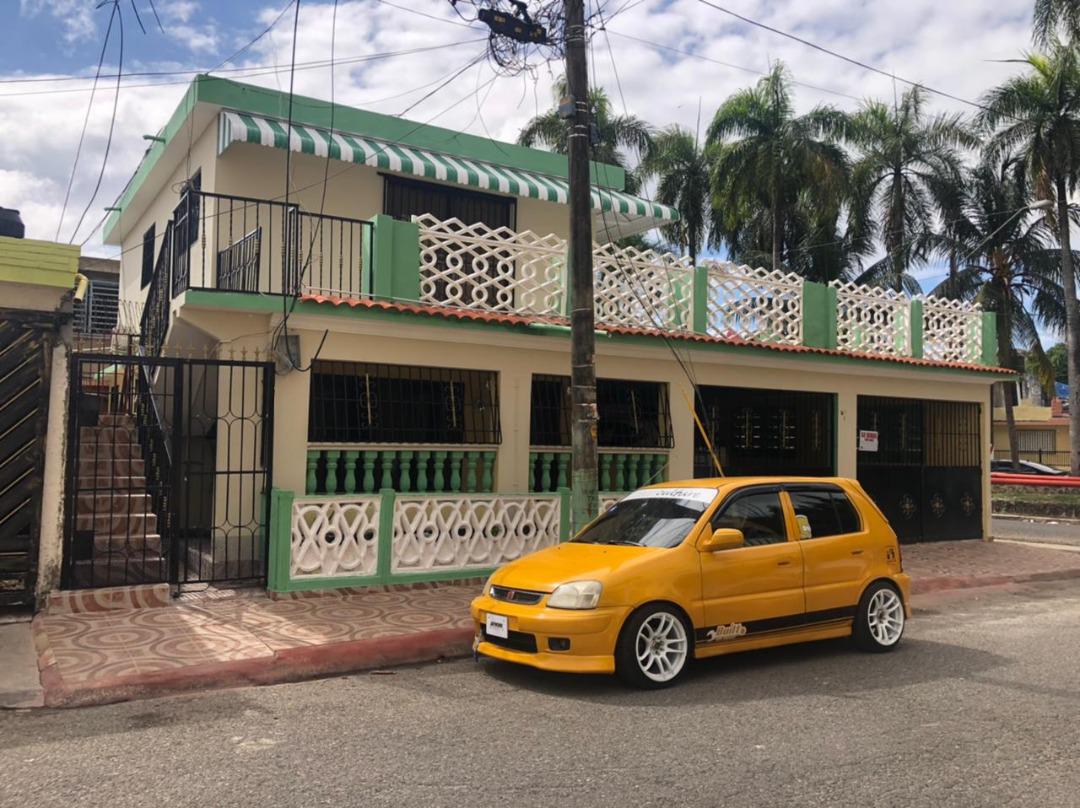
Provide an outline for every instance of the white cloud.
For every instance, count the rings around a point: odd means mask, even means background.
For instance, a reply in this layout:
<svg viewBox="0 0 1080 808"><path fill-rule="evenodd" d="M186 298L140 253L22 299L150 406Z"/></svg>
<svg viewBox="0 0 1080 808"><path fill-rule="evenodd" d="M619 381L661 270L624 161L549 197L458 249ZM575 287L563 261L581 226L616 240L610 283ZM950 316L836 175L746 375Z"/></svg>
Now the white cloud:
<svg viewBox="0 0 1080 808"><path fill-rule="evenodd" d="M796 105L802 110L822 102L853 110L856 102L847 97L893 97L893 81L745 24L693 0L649 0L610 21L610 38L629 112L659 125L676 122L694 128L700 101L703 127L725 96L755 80L754 74L665 51L625 38L636 37L760 72L773 60L782 59L800 82L826 89L796 88ZM1014 58L1029 45L1030 0L1001 0L991 6L982 0L907 0L900 4L860 0L740 0L735 10L881 67L971 100L1018 69L992 60ZM350 58L485 37L485 28L464 29L445 0L419 0L400 4L442 18L442 22L368 0L341 0L337 13L336 53L335 90L337 102L394 114L402 112L484 48L478 43L377 61L349 62ZM4 98L5 115L0 116L0 170L4 170L0 204L22 208L31 236L53 237L88 93ZM540 66L531 77L499 78L475 100L476 87L491 79L491 68L484 62L415 107L406 117L422 122L443 111L434 123L511 141L529 116L551 105L551 81L562 72L561 65ZM162 125L180 99L184 86L123 89L112 151L102 188L88 221L95 223L133 172L144 149L141 135ZM165 28L182 33L191 49L231 51L245 43L280 14L282 3L267 1L244 31L209 31L208 7L188 0L156 0ZM67 218L65 236L86 202L101 163L112 98L106 91L97 97ZM302 5L296 58L299 63L329 59L331 36L331 3ZM290 64L292 14L286 14L271 36L265 37L245 54L246 65ZM596 77L621 111L621 101L604 34L593 41ZM299 94L330 98L330 70L321 68L297 70L294 83ZM21 0L24 14L87 6L70 0ZM244 79L268 87L288 87L288 73ZM934 97L933 108L971 113L967 105Z"/></svg>
<svg viewBox="0 0 1080 808"><path fill-rule="evenodd" d="M20 0L20 13L25 16L35 16L42 13L47 13L59 21L63 28L64 38L69 44L92 37L96 34L96 26L93 14L96 4L80 0Z"/></svg>

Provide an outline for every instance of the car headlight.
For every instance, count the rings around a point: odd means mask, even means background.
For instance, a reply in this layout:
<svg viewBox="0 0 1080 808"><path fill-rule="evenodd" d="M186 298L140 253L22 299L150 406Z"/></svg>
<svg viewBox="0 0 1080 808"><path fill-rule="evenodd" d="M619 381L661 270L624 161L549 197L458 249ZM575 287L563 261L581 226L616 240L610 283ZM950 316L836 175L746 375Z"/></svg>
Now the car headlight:
<svg viewBox="0 0 1080 808"><path fill-rule="evenodd" d="M494 573L490 574L482 587L482 594L487 596L491 596L492 580L493 576L494 578Z"/></svg>
<svg viewBox="0 0 1080 808"><path fill-rule="evenodd" d="M595 608L599 601L602 590L602 584L598 581L577 581L558 586L550 596L547 603L548 607L563 609L590 609Z"/></svg>

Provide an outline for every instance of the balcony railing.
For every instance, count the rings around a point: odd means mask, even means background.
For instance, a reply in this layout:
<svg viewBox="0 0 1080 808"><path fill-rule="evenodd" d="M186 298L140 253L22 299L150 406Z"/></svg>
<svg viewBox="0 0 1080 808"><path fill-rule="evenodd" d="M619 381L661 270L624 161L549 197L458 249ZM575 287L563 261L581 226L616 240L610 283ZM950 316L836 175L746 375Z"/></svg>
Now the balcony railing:
<svg viewBox="0 0 1080 808"><path fill-rule="evenodd" d="M334 297L390 299L452 308L531 316L566 322L569 314L567 243L562 237L421 215L406 223L379 215L374 222L309 213L292 204L203 192L187 192L177 208L155 270L166 272L172 297L189 288L272 294L321 294ZM837 281L825 287L793 274L720 262L695 267L676 255L596 244L593 253L597 327L657 330L776 345L805 346L853 353L988 365L996 364L993 314L984 314L977 304L929 297L910 298L894 291ZM162 299L162 283L155 274L143 319L152 329L144 343L152 349L165 337L160 325L168 322L168 299Z"/></svg>

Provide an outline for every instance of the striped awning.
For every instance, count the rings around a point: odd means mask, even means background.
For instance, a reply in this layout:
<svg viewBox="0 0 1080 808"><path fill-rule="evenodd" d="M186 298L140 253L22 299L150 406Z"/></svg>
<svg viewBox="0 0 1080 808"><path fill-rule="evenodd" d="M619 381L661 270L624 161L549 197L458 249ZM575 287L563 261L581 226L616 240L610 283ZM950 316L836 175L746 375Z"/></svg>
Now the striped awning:
<svg viewBox="0 0 1080 808"><path fill-rule="evenodd" d="M219 122L219 155L235 142L252 143L361 164L393 172L490 191L563 204L567 204L569 189L565 179L412 147L350 133L334 132L293 123L289 134L285 122L270 118L223 110ZM615 239L678 220L678 212L673 208L622 192L592 186L592 204L596 226Z"/></svg>

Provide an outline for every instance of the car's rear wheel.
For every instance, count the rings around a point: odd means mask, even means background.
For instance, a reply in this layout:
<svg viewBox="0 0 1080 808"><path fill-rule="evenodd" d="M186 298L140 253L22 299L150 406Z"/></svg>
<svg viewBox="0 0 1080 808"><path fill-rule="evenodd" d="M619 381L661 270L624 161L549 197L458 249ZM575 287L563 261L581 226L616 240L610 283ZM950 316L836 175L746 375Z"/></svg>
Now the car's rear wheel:
<svg viewBox="0 0 1080 808"><path fill-rule="evenodd" d="M681 615L672 607L662 604L642 608L630 616L621 633L616 651L616 671L623 681L635 687L655 689L670 686L682 675L690 658L690 633Z"/></svg>
<svg viewBox="0 0 1080 808"><path fill-rule="evenodd" d="M905 627L905 616L903 603L900 595L894 586L885 582L878 582L867 588L860 600L855 620L854 639L857 646L862 650L874 652L886 652L894 649L899 643Z"/></svg>

